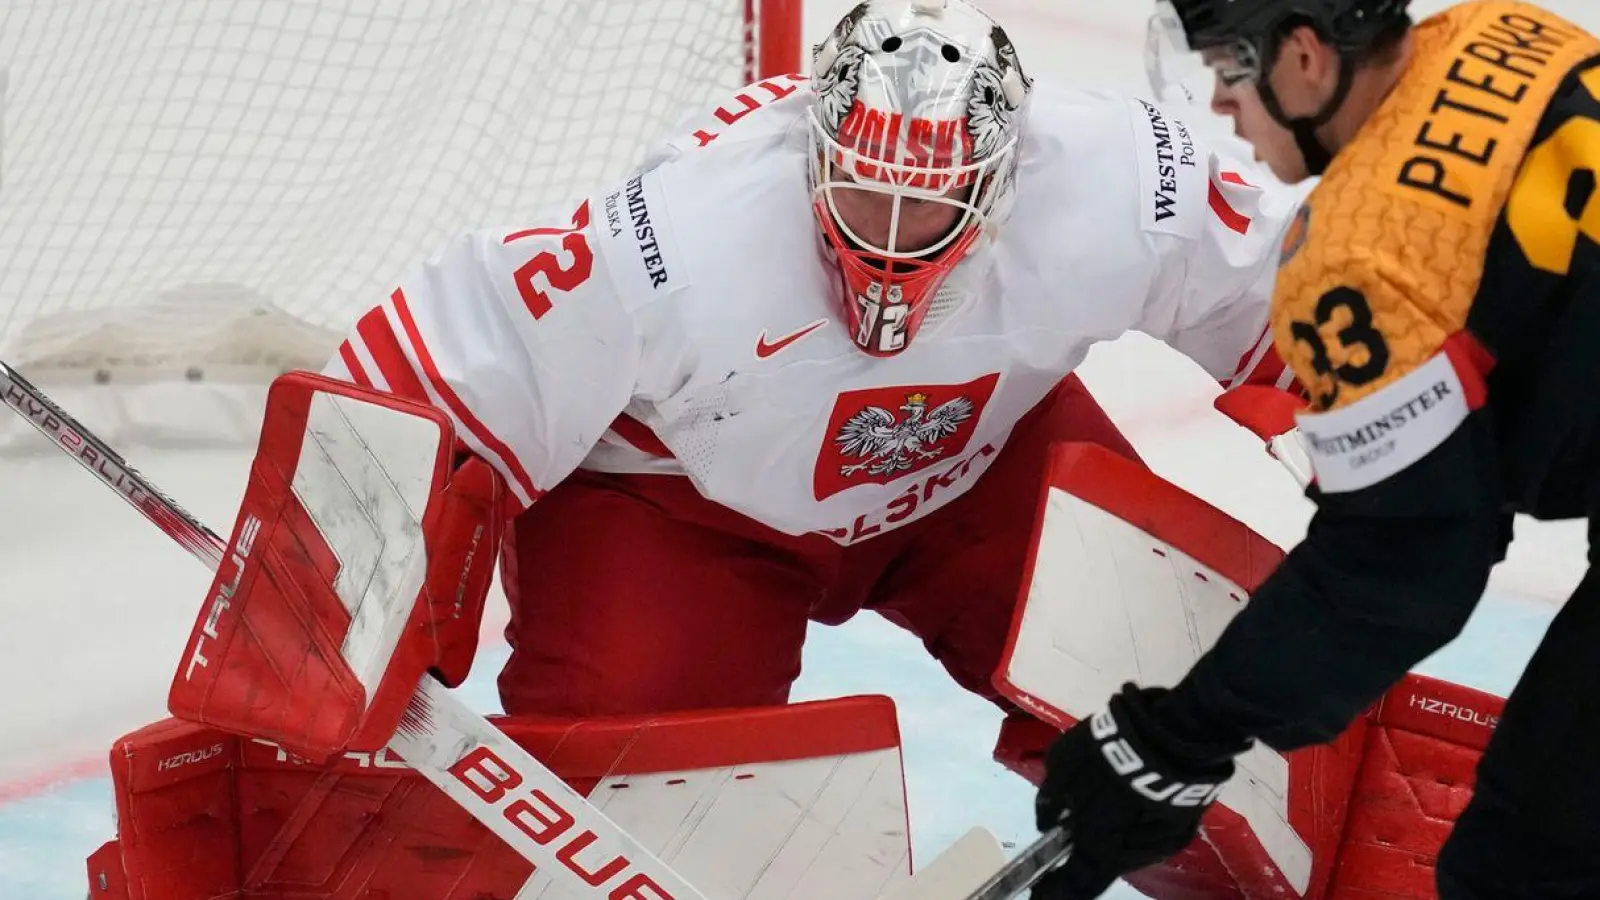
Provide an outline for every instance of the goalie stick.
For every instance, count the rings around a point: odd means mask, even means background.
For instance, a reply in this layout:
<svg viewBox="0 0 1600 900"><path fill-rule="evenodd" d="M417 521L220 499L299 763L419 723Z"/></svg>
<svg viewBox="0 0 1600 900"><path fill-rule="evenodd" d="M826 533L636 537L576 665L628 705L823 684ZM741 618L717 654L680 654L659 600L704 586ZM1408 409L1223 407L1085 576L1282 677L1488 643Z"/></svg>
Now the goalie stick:
<svg viewBox="0 0 1600 900"><path fill-rule="evenodd" d="M161 492L116 452L79 423L6 363L0 360L0 387L6 404L119 495L154 524L214 571L221 565L226 544L222 538Z"/></svg>
<svg viewBox="0 0 1600 900"><path fill-rule="evenodd" d="M1061 825L1043 834L1032 844L1003 866L976 890L969 895L965 900L1011 900L1030 888L1047 873L1067 860L1072 851L1071 834Z"/></svg>
<svg viewBox="0 0 1600 900"><path fill-rule="evenodd" d="M388 747L536 867L525 890L541 883L559 885L576 897L637 898L641 900L706 900L701 894L525 750L453 696L443 684L426 676L413 696L400 727ZM162 492L118 454L7 364L0 360L0 389L4 402L214 572L220 566L228 547L223 539Z"/></svg>

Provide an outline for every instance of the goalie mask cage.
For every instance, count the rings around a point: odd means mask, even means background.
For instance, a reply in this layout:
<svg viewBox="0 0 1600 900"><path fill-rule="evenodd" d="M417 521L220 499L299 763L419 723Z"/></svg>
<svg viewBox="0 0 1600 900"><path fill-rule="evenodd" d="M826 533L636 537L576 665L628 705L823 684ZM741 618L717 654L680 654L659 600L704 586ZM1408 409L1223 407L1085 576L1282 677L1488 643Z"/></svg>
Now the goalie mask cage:
<svg viewBox="0 0 1600 900"><path fill-rule="evenodd" d="M0 9L0 356L42 383L262 382L286 368L321 369L346 330L407 268L460 230L521 223L541 210L577 197L640 161L644 148L685 112L762 76L800 71L800 0L116 0L9 0Z"/></svg>

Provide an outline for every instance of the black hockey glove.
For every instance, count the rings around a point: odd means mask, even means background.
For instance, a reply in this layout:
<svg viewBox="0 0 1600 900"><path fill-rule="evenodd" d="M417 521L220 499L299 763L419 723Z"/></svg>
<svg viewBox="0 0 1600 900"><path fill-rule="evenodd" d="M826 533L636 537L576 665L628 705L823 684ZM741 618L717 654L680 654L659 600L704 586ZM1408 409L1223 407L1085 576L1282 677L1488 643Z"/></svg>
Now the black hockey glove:
<svg viewBox="0 0 1600 900"><path fill-rule="evenodd" d="M1073 850L1067 862L1041 879L1032 890L1032 900L1091 900L1107 890L1118 877L1161 861L1184 849L1197 835L1201 817L1233 772L1232 756L1204 759L1186 758L1181 743L1172 737L1152 707L1168 692L1163 688L1140 689L1129 683L1111 701L1107 710L1070 728L1051 747L1046 758L1046 774L1036 801L1037 826L1043 831L1061 824L1071 833Z"/></svg>

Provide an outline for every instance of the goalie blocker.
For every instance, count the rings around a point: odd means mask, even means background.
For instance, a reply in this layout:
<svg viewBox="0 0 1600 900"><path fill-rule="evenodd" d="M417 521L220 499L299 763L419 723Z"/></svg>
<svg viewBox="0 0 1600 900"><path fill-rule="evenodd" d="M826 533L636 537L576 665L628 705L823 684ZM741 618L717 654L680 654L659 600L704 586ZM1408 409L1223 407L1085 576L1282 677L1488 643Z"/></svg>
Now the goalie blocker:
<svg viewBox="0 0 1600 900"><path fill-rule="evenodd" d="M1239 522L1142 467L1093 445L1071 444L1054 448L1041 502L1034 549L1010 642L995 683L1004 694L1039 719L1009 719L995 757L1037 784L1042 778L1041 749L1062 729L1097 712L1125 680L1153 686L1172 685L1215 640L1284 553ZM1445 836L1472 794L1476 765L1504 707L1502 699L1465 687L1411 674L1334 742L1285 754L1258 745L1237 760L1237 772L1205 816L1201 838L1177 857L1127 877L1130 883L1152 897L1332 900L1431 900L1435 895L1433 868Z"/></svg>
<svg viewBox="0 0 1600 900"><path fill-rule="evenodd" d="M415 688L430 671L448 686L460 684L470 668L505 515L501 477L483 461L458 447L450 419L434 408L317 375L293 372L277 379L269 391L260 442L228 548L189 639L169 694L169 709L180 718L275 742L310 760L326 760L342 751L378 751L393 734Z"/></svg>

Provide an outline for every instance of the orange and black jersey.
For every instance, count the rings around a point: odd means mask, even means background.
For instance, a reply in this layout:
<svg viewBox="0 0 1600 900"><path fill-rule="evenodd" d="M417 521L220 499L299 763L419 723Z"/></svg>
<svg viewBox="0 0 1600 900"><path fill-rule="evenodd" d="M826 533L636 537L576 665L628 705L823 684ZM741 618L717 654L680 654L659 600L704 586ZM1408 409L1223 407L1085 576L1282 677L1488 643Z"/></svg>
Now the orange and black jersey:
<svg viewBox="0 0 1600 900"><path fill-rule="evenodd" d="M1509 387L1545 369L1563 331L1562 316L1586 312L1570 303L1592 285L1586 270L1600 261L1591 233L1600 237L1600 202L1594 202L1595 168L1600 161L1600 72L1594 62L1600 43L1572 26L1531 6L1504 2L1463 5L1418 27L1413 61L1404 78L1307 199L1304 245L1285 254L1274 303L1273 324L1277 349L1310 391L1314 412L1300 420L1313 452L1320 491L1333 506L1350 499L1358 508L1399 502L1394 476L1431 455L1492 395L1498 418L1491 427L1510 467L1497 479L1505 496L1494 501L1538 514L1582 515L1583 509L1540 507L1539 497L1566 491L1575 472L1550 469L1550 449L1534 444L1567 443L1575 435L1529 430L1523 414L1573 391L1575 384L1547 383L1535 393ZM1455 508L1452 492L1427 490L1407 499L1407 506Z"/></svg>
<svg viewBox="0 0 1600 900"><path fill-rule="evenodd" d="M1196 744L1222 751L1253 737L1285 750L1332 737L1412 666L1460 632L1506 547L1514 511L1549 518L1587 517L1600 498L1600 190L1600 40L1529 3L1477 2L1455 7L1413 29L1413 55L1400 81L1352 142L1340 151L1286 242L1272 317L1276 346L1310 394L1311 408L1298 421L1313 453L1317 510L1307 535L1167 701Z"/></svg>

